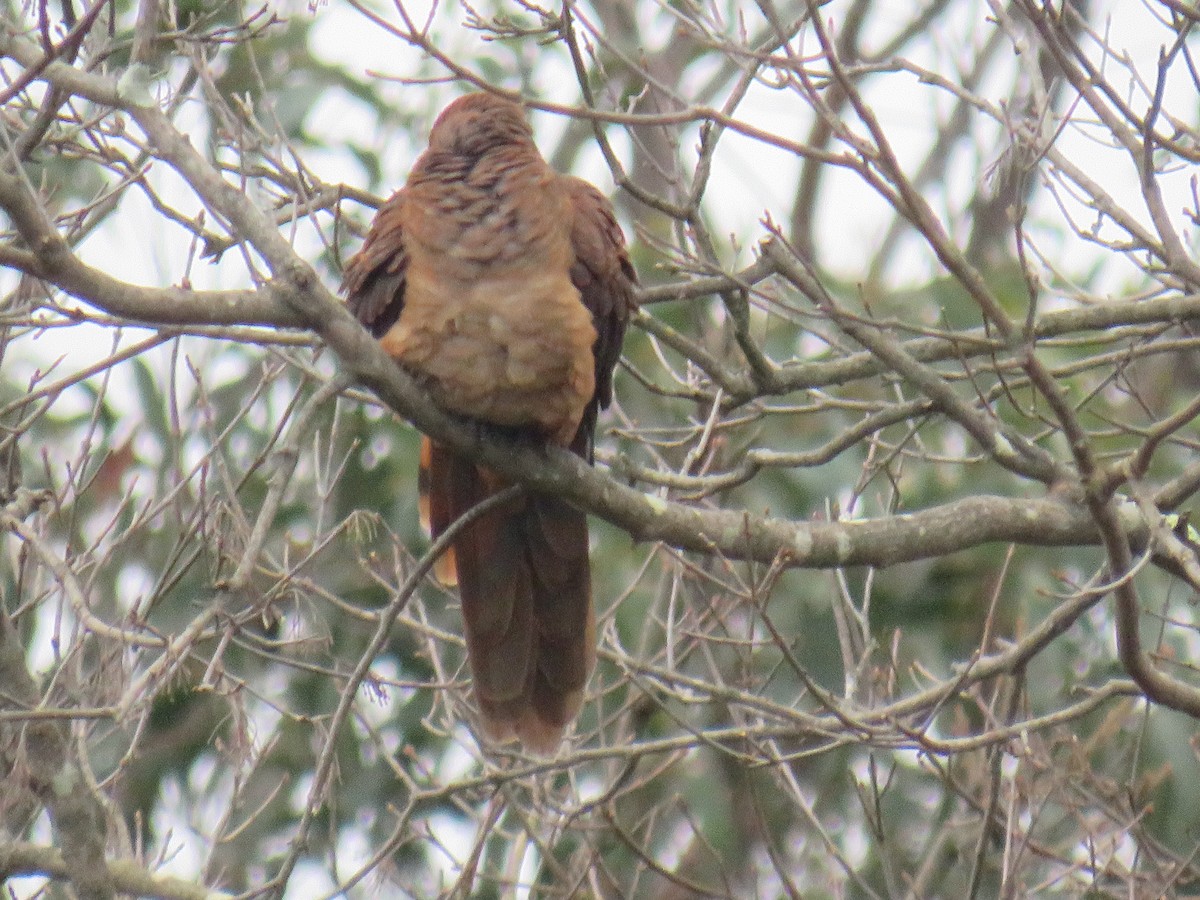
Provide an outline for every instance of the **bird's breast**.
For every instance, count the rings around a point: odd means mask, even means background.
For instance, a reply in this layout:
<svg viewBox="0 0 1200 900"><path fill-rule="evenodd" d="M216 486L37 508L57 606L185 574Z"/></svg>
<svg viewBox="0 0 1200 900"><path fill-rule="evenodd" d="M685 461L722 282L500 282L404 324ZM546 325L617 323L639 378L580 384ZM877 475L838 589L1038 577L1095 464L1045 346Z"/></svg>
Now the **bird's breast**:
<svg viewBox="0 0 1200 900"><path fill-rule="evenodd" d="M430 379L441 404L465 415L504 426L530 426L558 443L569 444L595 391L592 349L597 336L591 318L569 276L570 248L566 247L511 266L476 267L455 262L454 258L411 247L404 308L399 320L381 340L385 349L404 366Z"/></svg>

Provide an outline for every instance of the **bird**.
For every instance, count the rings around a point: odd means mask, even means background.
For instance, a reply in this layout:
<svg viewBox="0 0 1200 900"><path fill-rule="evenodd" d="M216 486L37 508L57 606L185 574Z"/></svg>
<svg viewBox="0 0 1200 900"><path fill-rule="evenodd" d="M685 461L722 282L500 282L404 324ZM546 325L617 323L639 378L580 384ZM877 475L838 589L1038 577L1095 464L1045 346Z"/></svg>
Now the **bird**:
<svg viewBox="0 0 1200 900"><path fill-rule="evenodd" d="M614 371L635 301L637 277L611 203L594 185L553 169L538 151L524 105L485 90L458 97L439 114L404 186L379 207L361 249L345 265L342 288L349 309L399 365L422 381L440 406L510 436L568 448L591 464L598 411L612 402ZM558 752L566 729L578 714L597 653L586 514L554 495L523 491L462 529L434 571L444 584L458 585L472 685L483 733L493 743L519 741L525 750L542 756ZM422 440L420 478L422 515L434 539L471 507L509 486L497 473L426 437Z"/></svg>

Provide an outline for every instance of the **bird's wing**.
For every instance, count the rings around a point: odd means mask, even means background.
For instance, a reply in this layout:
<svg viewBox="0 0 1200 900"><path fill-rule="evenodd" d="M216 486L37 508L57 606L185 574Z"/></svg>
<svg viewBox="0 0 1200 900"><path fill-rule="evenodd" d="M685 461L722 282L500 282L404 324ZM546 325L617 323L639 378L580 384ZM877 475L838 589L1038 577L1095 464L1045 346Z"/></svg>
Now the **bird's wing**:
<svg viewBox="0 0 1200 900"><path fill-rule="evenodd" d="M595 368L595 395L585 411L573 448L590 461L593 435L598 409L608 406L612 398L612 378L630 315L636 307L634 294L637 278L626 249L624 236L615 218L611 203L597 188L581 179L562 176L571 199L573 213L571 239L575 257L570 276L592 318L598 336L593 349Z"/></svg>
<svg viewBox="0 0 1200 900"><path fill-rule="evenodd" d="M404 242L403 213L406 196L403 189L392 195L379 209L362 248L346 265L341 286L349 309L374 337L380 338L396 323L403 309L408 257ZM422 527L434 536L454 519L449 510L439 507L445 500L445 493L432 488L431 443L423 437L419 477L419 509ZM454 551L452 547L436 562L435 573L442 583L452 585L457 581Z"/></svg>
<svg viewBox="0 0 1200 900"><path fill-rule="evenodd" d="M378 211L363 247L345 266L341 289L346 295L349 309L376 338L383 336L399 318L403 306L408 259L402 225L405 194L402 189L391 196Z"/></svg>

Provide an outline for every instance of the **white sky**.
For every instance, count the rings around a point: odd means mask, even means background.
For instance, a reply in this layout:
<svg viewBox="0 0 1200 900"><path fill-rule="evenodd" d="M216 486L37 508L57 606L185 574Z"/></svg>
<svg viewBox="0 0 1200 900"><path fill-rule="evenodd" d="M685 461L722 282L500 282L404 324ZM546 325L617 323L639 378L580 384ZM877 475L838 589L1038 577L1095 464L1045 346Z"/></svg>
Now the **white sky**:
<svg viewBox="0 0 1200 900"><path fill-rule="evenodd" d="M758 222L767 212L778 222L787 222L797 164L788 154L727 134L715 168L708 200L722 232L734 234L744 247L738 262L744 264L761 232ZM85 242L79 252L85 260L119 278L148 286L180 282L191 244L184 232L164 231L143 196L130 191L121 211ZM429 74L417 52L386 35L337 0L314 9L300 1L275 4L289 16L316 16L313 50L320 57L364 76L368 71L399 76ZM852 175L835 173L822 195L819 232L828 236L825 260L841 274L857 273L891 220L881 201ZM949 98L905 75L882 78L867 94L902 158L915 165L938 119L949 109ZM1134 172L1125 154L1106 148L1078 129L1068 129L1059 139L1058 148L1085 167L1124 205L1146 220ZM24 353L8 362L24 375L63 355L62 371L82 368L112 352L111 334L75 328L51 333L23 346ZM952 77L952 62L965 68L993 26L985 22L986 4L962 4L958 17L963 26L952 33L933 32L910 55ZM1147 82L1152 84L1162 35L1142 3L1110 0L1108 31L1114 43L1126 50ZM740 118L795 139L807 132L806 112L794 99L759 86L738 110ZM372 117L342 94L320 96L315 117L335 140L340 133L361 136L374 127ZM949 194L960 204L1002 147L984 147L962 152L952 169L959 182L949 186ZM246 283L241 260L232 250L219 265L197 262L190 273L197 287L233 287ZM419 87L380 83L380 92L396 101L436 110L459 90L451 86ZM345 153L327 152L309 156L307 163L327 182L361 183L362 171ZM1197 241L1181 210L1190 203L1189 184L1195 170L1182 170L1163 178L1170 197L1168 208L1192 247ZM543 72L539 85L548 99L566 103L577 101L572 72L561 61ZM398 187L424 135L407 143L388 133L386 157L392 182ZM1053 249L1068 271L1083 271L1097 257L1094 248L1065 235ZM200 207L165 166L157 166L152 175L163 194L191 214ZM165 870L193 873L197 851L184 822L174 822L179 853ZM1195 121L1197 101L1182 72L1169 87L1168 102ZM907 270L891 274L899 280L923 281L937 274L925 253L907 255ZM294 880L288 897L303 897L326 887L324 873L304 870ZM464 60L483 48L504 56L507 51L484 47L477 33L460 30L454 34ZM473 835L446 821L438 826L448 846L462 848ZM591 170L577 173L604 185L611 183L596 153L588 155ZM185 111L180 124L199 140L205 125ZM1124 287L1132 272L1115 268L1106 282L1114 291ZM1057 210L1043 204L1033 216L1062 227ZM540 135L558 131L548 115L534 115ZM306 226L297 243L316 252L318 243ZM823 7L826 18L836 21L845 1ZM346 846L346 858L365 859L365 846ZM15 280L10 273L0 272L0 291L10 290ZM1145 110L1146 99L1134 90L1129 97L1135 109ZM457 18L457 4L447 4L442 17ZM1053 231L1038 229L1048 245L1054 242ZM188 352L206 353L200 342L192 342ZM166 366L166 350L152 356ZM129 375L115 372L116 385Z"/></svg>

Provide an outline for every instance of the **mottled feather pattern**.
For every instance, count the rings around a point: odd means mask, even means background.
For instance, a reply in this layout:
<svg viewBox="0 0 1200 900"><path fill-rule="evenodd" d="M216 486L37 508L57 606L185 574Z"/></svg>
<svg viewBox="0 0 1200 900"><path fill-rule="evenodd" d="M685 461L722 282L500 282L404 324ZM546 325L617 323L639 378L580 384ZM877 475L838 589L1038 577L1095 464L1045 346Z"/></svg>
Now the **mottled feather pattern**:
<svg viewBox="0 0 1200 900"><path fill-rule="evenodd" d="M396 359L427 379L440 399L456 411L566 445L590 461L597 410L612 401L612 376L634 300L636 278L609 201L589 183L553 172L537 152L522 108L490 94L473 94L455 101L439 117L405 187L381 206L362 249L347 265L343 285L349 308ZM459 585L474 690L484 733L495 741L518 739L530 752L553 753L579 708L596 655L586 516L557 497L527 493L464 528L435 571L442 582ZM421 458L422 517L435 537L473 506L505 487L502 478L425 438Z"/></svg>

